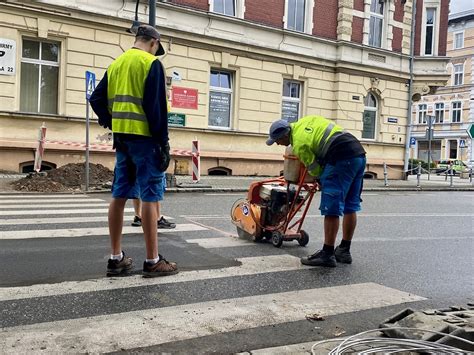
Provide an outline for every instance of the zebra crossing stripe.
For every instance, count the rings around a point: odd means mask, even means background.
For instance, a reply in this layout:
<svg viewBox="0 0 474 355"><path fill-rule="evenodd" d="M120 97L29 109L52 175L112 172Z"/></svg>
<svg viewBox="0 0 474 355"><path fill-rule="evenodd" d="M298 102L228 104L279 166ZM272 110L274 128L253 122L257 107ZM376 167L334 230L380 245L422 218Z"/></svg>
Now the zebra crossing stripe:
<svg viewBox="0 0 474 355"><path fill-rule="evenodd" d="M59 352L92 353L102 353L144 347L234 331L298 321L305 319L305 315L317 313L326 316L394 305L403 303L424 300L422 297L374 283L364 283L348 285L293 291L227 299L113 314L3 328L0 339L0 347L3 353L29 353L42 350L49 353Z"/></svg>
<svg viewBox="0 0 474 355"><path fill-rule="evenodd" d="M2 211L0 215L6 216L19 215L17 216L24 215L35 215L33 216L42 215L54 215L75 214L93 214L104 213L104 214L108 213L108 208L100 208L74 209L66 210L64 209L40 210L37 208L34 210L16 210ZM123 212L134 212L134 208L125 208Z"/></svg>
<svg viewBox="0 0 474 355"><path fill-rule="evenodd" d="M67 217L59 217L37 218L32 218L10 219L0 220L0 225L28 225L51 224L61 224L80 223L103 222L108 222L108 218L106 214L102 216L95 216ZM134 214L129 214L124 216L126 220L128 218L132 222Z"/></svg>
<svg viewBox="0 0 474 355"><path fill-rule="evenodd" d="M0 231L0 240L34 239L41 238L59 238L82 237L99 236L108 235L109 231L108 227L98 227L96 228L76 228L54 229L38 230L4 231ZM172 229L161 229L158 233L173 233L208 230L206 228L193 224L177 224L176 228ZM129 226L124 226L122 234L142 234L142 229L140 228Z"/></svg>
<svg viewBox="0 0 474 355"><path fill-rule="evenodd" d="M91 195L81 194L74 194L69 194L28 194L28 199L33 200L41 200L45 198L54 198L69 199L80 198L84 197L85 198L90 196ZM0 195L0 200L9 199L24 199L26 195L22 193L20 194L15 194L11 195L4 194L6 195Z"/></svg>
<svg viewBox="0 0 474 355"><path fill-rule="evenodd" d="M189 243L193 243L197 244L202 247L207 249L218 248L234 247L247 246L254 246L258 245L258 244L245 239L240 239L236 237L232 237L226 236L227 237L203 238L187 239L186 242Z"/></svg>
<svg viewBox="0 0 474 355"><path fill-rule="evenodd" d="M311 268L303 265L302 265L299 258L294 256L285 254L286 255L279 255L248 257L237 259L242 265L216 269L184 271L172 276L163 278L144 279L141 275L130 276L126 278L105 278L83 281L70 281L53 284L38 284L30 286L20 287L6 287L0 288L0 302L8 300L15 300L36 297L43 297L99 291L117 289L122 289L147 286L152 285L174 283L229 277L254 275L266 273L301 270Z"/></svg>
<svg viewBox="0 0 474 355"><path fill-rule="evenodd" d="M36 206L42 207L41 206L42 203L65 202L100 202L105 203L104 199L91 198L87 197L80 197L78 198L71 198L66 200L64 199L48 199L50 198L34 201ZM12 204L30 203L34 202L30 199L26 199L22 198L23 199L8 199L0 200L0 205Z"/></svg>
<svg viewBox="0 0 474 355"><path fill-rule="evenodd" d="M0 209L10 209L14 208L23 209L32 209L55 208L59 208L90 207L108 207L109 203L102 201L101 202L83 203L79 204L75 203L59 204L61 203L51 204L38 204L32 205L30 204L26 205L22 204L8 205L0 205Z"/></svg>

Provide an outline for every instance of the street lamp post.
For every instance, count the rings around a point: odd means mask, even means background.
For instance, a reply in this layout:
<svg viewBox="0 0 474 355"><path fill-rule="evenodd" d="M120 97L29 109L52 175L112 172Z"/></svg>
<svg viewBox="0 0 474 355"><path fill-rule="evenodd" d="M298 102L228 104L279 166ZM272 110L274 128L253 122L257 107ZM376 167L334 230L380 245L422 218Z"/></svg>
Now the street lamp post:
<svg viewBox="0 0 474 355"><path fill-rule="evenodd" d="M426 118L428 122L427 139L428 137L428 180L430 180L431 164L431 143L433 136L433 130L432 126L435 120L435 116L427 115Z"/></svg>

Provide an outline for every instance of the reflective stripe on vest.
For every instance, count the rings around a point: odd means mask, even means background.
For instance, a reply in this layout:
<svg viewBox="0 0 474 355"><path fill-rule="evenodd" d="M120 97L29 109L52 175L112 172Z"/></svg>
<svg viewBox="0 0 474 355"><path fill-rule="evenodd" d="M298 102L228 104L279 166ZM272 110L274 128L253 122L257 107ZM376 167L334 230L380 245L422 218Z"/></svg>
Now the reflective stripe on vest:
<svg viewBox="0 0 474 355"><path fill-rule="evenodd" d="M107 71L108 81L108 104L112 117L112 131L115 133L123 133L147 136L151 136L147 118L142 105L145 85L151 66L156 59L156 57L147 52L138 49L132 48L121 55L110 65Z"/></svg>

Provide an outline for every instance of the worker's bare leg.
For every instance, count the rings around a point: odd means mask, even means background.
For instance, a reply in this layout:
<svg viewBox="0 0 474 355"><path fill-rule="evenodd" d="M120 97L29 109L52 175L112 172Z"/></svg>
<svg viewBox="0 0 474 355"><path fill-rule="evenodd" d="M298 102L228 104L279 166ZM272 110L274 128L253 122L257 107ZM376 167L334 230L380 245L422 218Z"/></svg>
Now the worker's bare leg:
<svg viewBox="0 0 474 355"><path fill-rule="evenodd" d="M354 213L349 213L344 215L343 220L343 240L350 241L352 240L357 224L357 216L356 212L352 212Z"/></svg>
<svg viewBox="0 0 474 355"><path fill-rule="evenodd" d="M337 234L339 229L339 216L325 216L324 221L324 244L328 246L334 246L336 241Z"/></svg>
<svg viewBox="0 0 474 355"><path fill-rule="evenodd" d="M135 216L141 218L141 213L142 203L140 198L135 198L137 199L133 199L133 205Z"/></svg>
<svg viewBox="0 0 474 355"><path fill-rule="evenodd" d="M121 247L122 230L123 224L123 216L125 204L128 199L122 198L113 198L109 206L108 218L109 224L109 232L112 252L111 253L112 255L116 255L120 254L122 250Z"/></svg>
<svg viewBox="0 0 474 355"><path fill-rule="evenodd" d="M146 259L156 259L158 256L158 251L157 228L157 202L142 202L142 227L144 234L145 238L146 250Z"/></svg>

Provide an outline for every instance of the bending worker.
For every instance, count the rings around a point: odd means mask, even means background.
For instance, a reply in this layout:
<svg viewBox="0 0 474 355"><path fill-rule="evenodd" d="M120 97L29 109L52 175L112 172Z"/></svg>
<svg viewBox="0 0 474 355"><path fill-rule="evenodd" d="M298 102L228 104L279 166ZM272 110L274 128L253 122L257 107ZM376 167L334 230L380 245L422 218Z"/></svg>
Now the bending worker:
<svg viewBox="0 0 474 355"><path fill-rule="evenodd" d="M112 129L116 151L116 159L112 192L112 199L109 209L109 230L112 251L107 267L107 275L111 276L128 272L132 267L132 259L124 255L121 246L124 206L127 200L139 198L143 201L142 216L142 226L145 238L146 252L146 259L143 266L143 275L147 277L164 276L174 274L178 272L176 263L166 261L158 252L157 225L157 204L163 197L163 176L169 164L169 155L166 87L164 71L160 62L156 56L164 54L164 50L160 42L160 35L154 27L147 25L140 25L137 30L134 46L118 57L108 68L106 73L91 96L90 103L97 115L101 126Z"/></svg>
<svg viewBox="0 0 474 355"><path fill-rule="evenodd" d="M322 192L320 206L321 213L324 217L324 244L322 250L317 251L311 255L302 258L301 262L306 265L336 267L336 261L343 263L352 263L350 248L357 221L356 212L361 209L360 200L363 183L363 178L366 162L365 151L359 141L351 134L331 121L321 116L306 116L293 123L289 124L286 120L277 120L271 124L267 145L275 144L287 146L292 144L293 152L306 167L311 175L320 177L321 187ZM335 244L339 226L339 216L343 216L343 237L339 246L335 250Z"/></svg>

